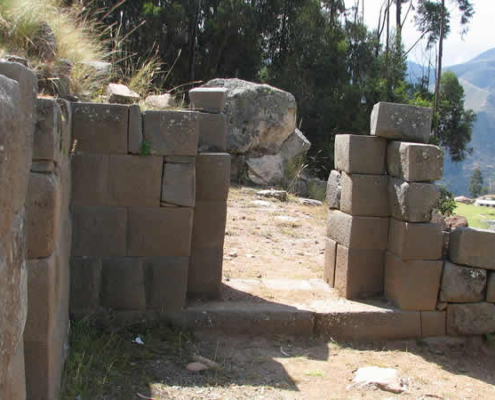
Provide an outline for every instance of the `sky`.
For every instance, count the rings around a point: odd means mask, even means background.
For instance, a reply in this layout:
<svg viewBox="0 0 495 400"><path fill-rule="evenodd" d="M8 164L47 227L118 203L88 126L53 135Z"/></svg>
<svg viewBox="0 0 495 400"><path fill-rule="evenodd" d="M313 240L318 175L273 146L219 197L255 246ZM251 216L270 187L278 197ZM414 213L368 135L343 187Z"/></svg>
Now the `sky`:
<svg viewBox="0 0 495 400"><path fill-rule="evenodd" d="M457 10L453 0L446 0L447 4L451 13L451 31L444 44L443 66L449 66L465 62L490 49L495 48L495 35L494 31L495 17L495 0L471 0L475 13L469 24L469 31L461 38L460 14ZM364 18L368 27L374 29L377 25L380 7L384 0L364 0L365 13ZM416 41L420 37L420 33L416 31L414 24L414 12L410 11L403 29L403 39L405 50L409 49ZM408 55L409 60L425 66L428 62L429 55L425 50L425 41L418 44ZM391 11L391 24L395 26L395 7ZM345 0L346 7L352 7L357 0ZM403 5L402 12L404 16L409 4ZM434 62L436 52L432 54L432 62ZM417 0L413 0L413 4L417 4ZM363 0L359 0L361 5Z"/></svg>

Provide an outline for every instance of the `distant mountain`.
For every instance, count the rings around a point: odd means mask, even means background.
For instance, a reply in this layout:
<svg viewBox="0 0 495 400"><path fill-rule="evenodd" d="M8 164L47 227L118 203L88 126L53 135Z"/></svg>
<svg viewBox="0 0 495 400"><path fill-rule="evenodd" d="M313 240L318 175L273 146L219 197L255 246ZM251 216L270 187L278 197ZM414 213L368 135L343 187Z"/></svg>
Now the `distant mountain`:
<svg viewBox="0 0 495 400"><path fill-rule="evenodd" d="M469 146L473 148L473 154L460 163L453 163L447 155L446 158L442 183L446 184L455 195L468 195L469 180L475 167L479 167L483 174L485 184L495 183L495 48L485 52L465 63L447 67L445 70L450 70L456 74L465 91L465 108L474 110L477 114L477 120L473 128L472 140ZM415 83L421 79L421 74L424 68L418 64L408 61L408 82ZM430 86L434 85L434 78L430 78ZM429 75L435 75L433 71Z"/></svg>

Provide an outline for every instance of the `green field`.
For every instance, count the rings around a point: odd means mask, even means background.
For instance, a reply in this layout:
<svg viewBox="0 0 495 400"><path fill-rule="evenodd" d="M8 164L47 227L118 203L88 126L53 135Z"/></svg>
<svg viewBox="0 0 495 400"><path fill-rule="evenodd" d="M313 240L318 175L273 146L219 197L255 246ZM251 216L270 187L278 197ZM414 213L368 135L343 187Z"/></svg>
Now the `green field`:
<svg viewBox="0 0 495 400"><path fill-rule="evenodd" d="M468 205L460 203L456 203L457 207L455 211L455 214L466 217L468 221L470 227L486 229L490 228L485 221L488 220L495 220L495 208L477 206L473 205Z"/></svg>

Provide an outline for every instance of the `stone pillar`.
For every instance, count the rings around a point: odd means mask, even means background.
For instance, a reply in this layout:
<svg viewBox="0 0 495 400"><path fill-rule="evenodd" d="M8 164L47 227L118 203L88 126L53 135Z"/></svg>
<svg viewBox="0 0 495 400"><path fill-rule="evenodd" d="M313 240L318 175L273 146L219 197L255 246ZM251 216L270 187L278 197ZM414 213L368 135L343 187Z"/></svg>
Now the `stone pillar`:
<svg viewBox="0 0 495 400"><path fill-rule="evenodd" d="M27 311L27 280L25 226L25 204L32 153L32 138L34 126L33 111L37 88L36 76L29 70L19 63L0 62L0 232L0 399L22 400L26 398L23 340Z"/></svg>
<svg viewBox="0 0 495 400"><path fill-rule="evenodd" d="M225 105L226 90L221 88L197 88L189 92L193 108L203 112L198 115L199 121L199 152L196 164L196 204L191 249L191 257L189 266L187 292L191 296L199 296L214 297L218 295L222 277L223 251L227 211L227 201L230 182L230 172L231 160L230 155L226 152L226 119L223 113Z"/></svg>

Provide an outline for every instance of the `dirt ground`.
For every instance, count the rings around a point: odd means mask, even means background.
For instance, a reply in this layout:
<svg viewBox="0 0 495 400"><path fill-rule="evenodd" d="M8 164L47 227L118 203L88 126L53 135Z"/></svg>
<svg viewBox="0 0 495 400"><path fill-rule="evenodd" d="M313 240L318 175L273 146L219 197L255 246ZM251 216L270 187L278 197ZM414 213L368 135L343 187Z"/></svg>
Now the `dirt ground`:
<svg viewBox="0 0 495 400"><path fill-rule="evenodd" d="M495 399L495 340L491 338L411 340L407 341L363 343L339 343L319 337L255 336L196 334L171 329L166 326L136 326L116 332L102 332L93 327L87 328L81 324L73 327L71 353L66 365L63 399L92 399L185 399L475 399ZM325 207L301 205L294 197L288 202L258 198L254 189L238 187L230 190L224 268L224 281L286 279L314 279L322 278L326 211ZM372 387L355 387L353 381L355 369L367 366L396 368L405 385L405 392L396 394ZM220 367L192 373L186 369L196 354L218 363ZM144 344L133 343L138 336Z"/></svg>
<svg viewBox="0 0 495 400"><path fill-rule="evenodd" d="M277 279L302 279L323 278L323 273L327 211L325 206L313 206L301 205L296 198L291 197L289 202L282 202L276 199L257 197L257 189L246 187L232 187L229 193L227 223L224 251L224 262L223 269L224 279L254 278Z"/></svg>

